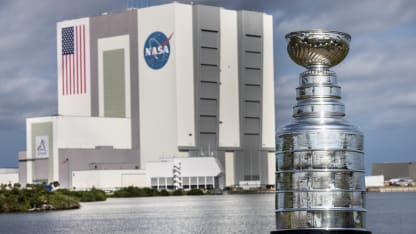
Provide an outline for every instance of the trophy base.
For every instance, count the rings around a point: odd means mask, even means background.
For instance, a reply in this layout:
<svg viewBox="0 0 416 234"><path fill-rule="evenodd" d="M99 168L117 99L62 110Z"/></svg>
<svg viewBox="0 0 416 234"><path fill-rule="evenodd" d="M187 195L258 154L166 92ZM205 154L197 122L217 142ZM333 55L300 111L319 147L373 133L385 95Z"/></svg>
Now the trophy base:
<svg viewBox="0 0 416 234"><path fill-rule="evenodd" d="M271 234L371 234L371 231L363 230L350 230L346 229L342 230L333 230L315 229L298 229L294 230L284 230L272 231Z"/></svg>

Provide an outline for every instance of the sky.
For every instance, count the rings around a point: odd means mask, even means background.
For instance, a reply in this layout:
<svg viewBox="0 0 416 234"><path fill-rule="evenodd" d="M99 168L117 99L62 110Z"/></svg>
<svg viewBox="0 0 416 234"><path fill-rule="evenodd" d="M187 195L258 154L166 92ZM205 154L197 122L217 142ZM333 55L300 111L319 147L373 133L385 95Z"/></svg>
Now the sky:
<svg viewBox="0 0 416 234"><path fill-rule="evenodd" d="M346 32L351 35L350 52L343 62L331 69L337 73L339 83L342 88L342 101L346 106L347 119L365 133L365 157L367 174L371 172L371 164L379 162L399 162L416 161L416 115L416 1L407 0L351 0L347 1L321 0L293 0L289 1L277 0L232 0L226 1L210 0L178 1L179 2L220 6L229 9L262 11L273 16L274 30L274 51L276 111L276 127L289 123L292 118L292 107L295 103L295 89L298 84L298 75L305 70L291 61L287 54L285 36L288 32L311 29L325 29ZM99 15L104 12L120 12L129 7L142 7L172 2L160 0L46 0L35 1L16 0L0 0L0 167L17 167L17 152L25 149L26 140L25 127L25 118L53 115L57 113L57 99L56 22L64 20Z"/></svg>

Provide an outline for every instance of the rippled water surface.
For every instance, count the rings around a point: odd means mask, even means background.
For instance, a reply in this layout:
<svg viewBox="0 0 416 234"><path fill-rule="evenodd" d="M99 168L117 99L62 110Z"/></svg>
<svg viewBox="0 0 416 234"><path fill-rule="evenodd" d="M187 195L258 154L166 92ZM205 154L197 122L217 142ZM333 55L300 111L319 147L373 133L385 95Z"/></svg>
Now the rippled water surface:
<svg viewBox="0 0 416 234"><path fill-rule="evenodd" d="M261 195L233 195L211 196L151 197L144 198L110 199L106 202L82 203L82 209L51 212L16 214L6 214L0 215L0 233L268 233L275 228L273 208L274 204L274 194L263 194ZM416 233L416 193L369 193L367 200L368 211L367 220L367 226L374 234L383 233Z"/></svg>

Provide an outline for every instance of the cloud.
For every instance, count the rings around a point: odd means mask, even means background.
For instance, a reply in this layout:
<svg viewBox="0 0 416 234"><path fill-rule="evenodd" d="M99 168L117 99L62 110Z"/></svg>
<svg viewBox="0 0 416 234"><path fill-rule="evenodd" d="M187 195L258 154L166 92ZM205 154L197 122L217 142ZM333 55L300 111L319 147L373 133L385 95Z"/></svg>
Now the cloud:
<svg viewBox="0 0 416 234"><path fill-rule="evenodd" d="M61 0L56 1L46 0L35 4L20 0L2 1L0 9L0 27L2 31L0 41L0 130L23 128L25 123L25 118L50 115L57 113L56 68L56 22L66 19L95 15L105 11L117 11L122 9L122 4L107 0L97 1L82 1L78 0L69 2Z"/></svg>
<svg viewBox="0 0 416 234"><path fill-rule="evenodd" d="M0 17L0 28L2 28L2 35L0 38L0 79L1 84L0 89L0 130L18 128L22 128L26 117L52 114L56 112L56 93L55 62L55 58L53 50L55 42L54 38L46 36L54 33L54 28L49 28L45 26L46 17L39 17L35 20L37 14L42 15L48 15L48 9L35 4L31 7L32 11L29 11L23 14L24 9L28 7L23 1L11 1L6 4L2 5ZM22 14L15 14L18 12Z"/></svg>
<svg viewBox="0 0 416 234"><path fill-rule="evenodd" d="M376 2L369 0L361 1L357 0L347 1L331 1L327 0L321 1L293 1L284 7L288 8L285 14L276 19L278 31L287 33L287 32L307 29L322 28L345 31L352 33L364 33L382 31L396 26L414 21L416 17L414 13L416 6L415 1L397 1L381 0ZM274 9L279 9L277 2Z"/></svg>
<svg viewBox="0 0 416 234"><path fill-rule="evenodd" d="M346 105L347 115L357 120L359 125L374 129L382 126L387 127L416 126L414 119L416 118L415 105L416 89L414 84L414 74L416 74L416 46L414 42L416 38L416 32L412 25L416 23L416 14L414 14L416 3L408 1L383 1L375 3L374 1L346 2L320 1L295 1L294 3L286 6L288 10L281 18L275 19L276 30L275 35L279 40L284 34L292 31L316 28L325 28L345 31L352 34L352 39L350 53L344 61L333 69L337 73L343 93L343 101ZM280 115L286 115L291 112L292 107L296 102L294 98L294 91L297 86L297 75L304 70L288 60L288 54L278 53L277 75L276 86L278 124L281 124L279 119L287 119ZM284 50L286 45L278 45L280 50ZM406 116L394 118L394 113ZM293 90L293 93L286 91L286 89ZM291 79L285 74L290 74Z"/></svg>
<svg viewBox="0 0 416 234"><path fill-rule="evenodd" d="M32 77L23 77L19 76L5 83L0 88L0 129L12 129L24 125L25 118L34 116L38 116L56 113L55 87L52 86L53 83L47 80L39 79L35 79Z"/></svg>

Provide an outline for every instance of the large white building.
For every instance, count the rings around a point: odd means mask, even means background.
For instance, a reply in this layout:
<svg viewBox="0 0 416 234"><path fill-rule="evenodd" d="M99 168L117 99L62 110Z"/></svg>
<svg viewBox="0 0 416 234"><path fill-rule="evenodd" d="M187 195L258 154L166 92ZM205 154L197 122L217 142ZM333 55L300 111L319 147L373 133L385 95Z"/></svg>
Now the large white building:
<svg viewBox="0 0 416 234"><path fill-rule="evenodd" d="M210 184L221 187L235 185L242 181L261 181L262 185L274 185L274 157L275 145L272 16L263 13L248 11L236 11L209 6L173 3L164 5L138 9L130 9L124 12L57 22L58 116L27 119L27 152L19 156L20 180L23 184L29 183L59 181L63 187L74 187L72 178L83 171L133 171L143 171L145 176L153 173L146 168L152 162L160 162L162 158L213 157L221 171ZM150 176L146 176L146 186L153 186ZM191 161L196 165L206 163L198 159Z"/></svg>

